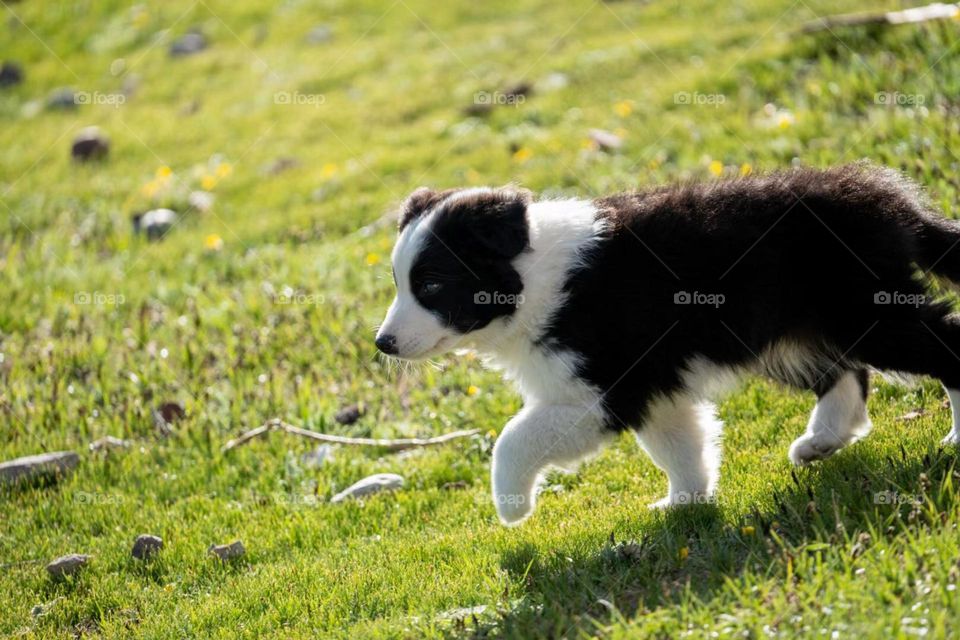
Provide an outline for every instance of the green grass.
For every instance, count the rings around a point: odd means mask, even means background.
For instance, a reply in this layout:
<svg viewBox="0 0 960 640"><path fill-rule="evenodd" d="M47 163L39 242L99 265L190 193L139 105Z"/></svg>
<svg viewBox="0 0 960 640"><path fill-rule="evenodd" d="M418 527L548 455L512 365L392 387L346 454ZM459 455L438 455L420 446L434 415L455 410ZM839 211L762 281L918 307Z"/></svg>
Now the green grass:
<svg viewBox="0 0 960 640"><path fill-rule="evenodd" d="M671 181L804 164L823 166L864 157L906 170L950 216L960 188L959 22L799 36L799 22L827 13L875 7L879 3L813 1L538 3L329 2L170 2L136 8L110 2L4 4L3 56L25 65L26 83L0 91L0 459L64 448L84 452L79 470L59 484L0 492L0 635L19 637L566 637L791 636L944 637L960 618L960 507L955 452L937 449L950 419L937 383L897 387L876 379L870 408L876 427L871 437L812 469L792 471L785 450L804 427L813 397L753 380L724 402L725 456L717 504L660 514L645 507L664 493L667 481L627 436L574 476L556 476L533 518L515 530L499 526L487 489L490 452L498 430L520 406L516 394L476 360L445 358L441 368L398 369L376 357L371 334L393 294L388 262L393 225L371 225L415 187L518 182L542 194L586 196ZM483 435L438 449L398 455L341 446L320 470L299 463L308 443L278 434L225 455L223 442L276 415L313 429L360 436L401 437L480 427ZM176 206L221 165L212 211L188 213L161 244L133 237L128 217L153 205ZM399 472L408 480L404 490L351 504L326 504L335 491L372 472ZM536 85L524 103L475 119L462 114L477 91L494 91L524 79ZM69 160L69 140L86 125L99 125L113 140L108 162L80 167ZM59 112L43 105L57 86L114 96L125 83L138 86L119 108L99 103ZM42 568L48 560L71 551L95 556L78 577L53 583ZM212 45L194 58L169 59L166 43L198 25ZM188 411L171 438L158 437L150 412L164 401L179 401ZM147 565L130 559L132 540L143 531L163 536L167 548ZM207 546L240 538L249 551L240 562L222 567L206 554ZM593 127L620 131L623 151L607 155L584 144ZM129 451L88 454L87 443L108 434L135 441ZM347 428L332 421L341 405L363 402L365 417ZM923 98L923 108L877 104L878 91ZM333 42L307 46L303 36L321 21L333 28ZM76 305L80 292L122 296L122 304ZM273 176L263 169L280 157L296 157L300 165ZM272 294L287 287L308 303L279 305ZM914 501L878 505L873 496L885 490ZM278 91L305 96L310 104L277 104ZM711 104L676 104L678 91L705 97ZM568 86L548 89L551 73L566 74Z"/></svg>

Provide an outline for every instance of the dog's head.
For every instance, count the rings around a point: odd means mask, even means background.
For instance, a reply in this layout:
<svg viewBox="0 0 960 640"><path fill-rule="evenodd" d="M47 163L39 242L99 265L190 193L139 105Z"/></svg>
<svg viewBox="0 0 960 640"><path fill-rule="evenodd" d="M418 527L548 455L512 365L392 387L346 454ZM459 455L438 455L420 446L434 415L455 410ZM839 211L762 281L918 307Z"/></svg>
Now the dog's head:
<svg viewBox="0 0 960 640"><path fill-rule="evenodd" d="M437 355L454 347L468 334L479 331L510 317L522 301L523 282L512 261L529 246L527 209L532 197L527 191L506 187L501 189L478 188L437 191L421 188L408 197L401 211L398 239L391 256L397 293L377 334L376 345L384 353L405 359L420 359Z"/></svg>

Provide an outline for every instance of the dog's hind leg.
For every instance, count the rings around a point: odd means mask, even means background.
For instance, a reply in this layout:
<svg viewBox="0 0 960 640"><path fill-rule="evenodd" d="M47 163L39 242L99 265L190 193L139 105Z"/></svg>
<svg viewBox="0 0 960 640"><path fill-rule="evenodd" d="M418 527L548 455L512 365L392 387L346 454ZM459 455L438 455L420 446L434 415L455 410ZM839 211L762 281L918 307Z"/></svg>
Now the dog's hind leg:
<svg viewBox="0 0 960 640"><path fill-rule="evenodd" d="M805 433L792 443L789 452L789 458L794 464L803 465L828 457L845 446L863 437L869 432L871 425L866 409L869 373L864 369L840 370L823 376L814 389L818 396L818 401L810 417Z"/></svg>
<svg viewBox="0 0 960 640"><path fill-rule="evenodd" d="M952 427L947 436L943 438L942 443L945 445L960 445L960 389L952 388L944 385L946 391L950 402L952 414Z"/></svg>
<svg viewBox="0 0 960 640"><path fill-rule="evenodd" d="M601 447L613 437L614 432L606 427L604 411L597 403L591 406L571 405L554 405L526 406L505 426L494 447L491 476L494 501L501 521L508 525L517 524L531 514L535 506L537 486L545 469L551 466L572 470L583 460L599 451Z"/></svg>
<svg viewBox="0 0 960 640"><path fill-rule="evenodd" d="M935 303L908 310L910 317L902 315L894 318L886 318L876 323L872 329L867 331L851 351L854 357L879 369L931 376L939 379L946 389L951 405L953 418L951 431L943 440L944 444L960 444L960 318L948 314L949 310L946 306Z"/></svg>
<svg viewBox="0 0 960 640"><path fill-rule="evenodd" d="M719 473L720 455L719 438L722 425L715 417L715 409L712 404L695 400L684 395L676 395L669 398L661 398L651 403L646 420L637 434L639 442L655 464L667 474L669 482L668 496L650 505L653 508L712 501Z"/></svg>

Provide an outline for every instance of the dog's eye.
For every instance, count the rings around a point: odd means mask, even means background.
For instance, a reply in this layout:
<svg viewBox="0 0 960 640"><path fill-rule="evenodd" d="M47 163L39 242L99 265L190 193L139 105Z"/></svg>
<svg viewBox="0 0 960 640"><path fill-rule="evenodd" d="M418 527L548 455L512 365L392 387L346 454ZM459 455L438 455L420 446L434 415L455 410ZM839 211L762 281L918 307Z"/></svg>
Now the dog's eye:
<svg viewBox="0 0 960 640"><path fill-rule="evenodd" d="M441 283L434 281L426 281L421 285L420 290L421 295L426 296L430 296L435 294L439 292L442 287Z"/></svg>

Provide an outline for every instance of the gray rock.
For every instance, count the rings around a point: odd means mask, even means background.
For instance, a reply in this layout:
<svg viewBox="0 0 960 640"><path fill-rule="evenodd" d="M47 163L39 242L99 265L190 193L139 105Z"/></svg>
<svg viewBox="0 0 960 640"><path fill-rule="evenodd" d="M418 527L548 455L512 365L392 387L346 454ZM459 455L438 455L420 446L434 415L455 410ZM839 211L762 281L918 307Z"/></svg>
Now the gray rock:
<svg viewBox="0 0 960 640"><path fill-rule="evenodd" d="M147 236L148 240L155 241L160 240L175 223L178 215L173 211L169 209L155 209L133 216L134 233L143 233Z"/></svg>
<svg viewBox="0 0 960 640"><path fill-rule="evenodd" d="M23 81L23 72L22 68L18 63L11 61L4 61L0 67L0 87L4 87L13 86L19 84Z"/></svg>
<svg viewBox="0 0 960 640"><path fill-rule="evenodd" d="M615 134L611 132L599 129L590 129L589 136L599 149L607 152L619 150L622 146L623 142L621 138Z"/></svg>
<svg viewBox="0 0 960 640"><path fill-rule="evenodd" d="M223 545L211 545L208 549L208 553L212 554L218 557L221 561L226 562L240 557L244 555L246 551L242 542L238 540L231 543Z"/></svg>
<svg viewBox="0 0 960 640"><path fill-rule="evenodd" d="M69 554L56 559L47 565L46 569L52 578L61 578L74 575L84 566L87 564L91 556L84 554Z"/></svg>
<svg viewBox="0 0 960 640"><path fill-rule="evenodd" d="M100 160L106 158L109 152L110 146L110 140L102 133L98 127L88 127L81 130L74 139L71 150L71 155L74 160L81 162Z"/></svg>
<svg viewBox="0 0 960 640"><path fill-rule="evenodd" d="M163 540L158 536L147 534L140 534L135 541L131 553L134 558L144 560L148 558L163 548Z"/></svg>
<svg viewBox="0 0 960 640"><path fill-rule="evenodd" d="M207 41L204 35L198 32L190 32L185 34L171 43L169 50L170 56L179 57L192 55L204 50L207 46Z"/></svg>
<svg viewBox="0 0 960 640"><path fill-rule="evenodd" d="M386 490L395 490L403 487L405 482L402 476L395 474L389 474L385 473L372 475L357 482L331 498L331 503L338 503L351 498L357 498Z"/></svg>
<svg viewBox="0 0 960 640"><path fill-rule="evenodd" d="M75 91L71 88L67 87L63 87L55 90L49 95L46 102L47 108L51 109L72 110L77 108L78 102Z"/></svg>
<svg viewBox="0 0 960 640"><path fill-rule="evenodd" d="M343 425L351 425L358 421L359 419L364 413L363 409L358 404L353 404L341 408L335 415L336 422Z"/></svg>
<svg viewBox="0 0 960 640"><path fill-rule="evenodd" d="M77 453L70 451L61 451L17 458L0 464L0 484L12 485L21 482L28 482L44 477L58 477L64 475L76 467L80 459Z"/></svg>

